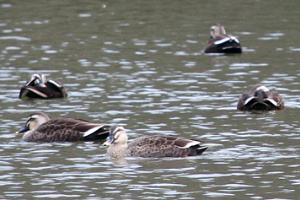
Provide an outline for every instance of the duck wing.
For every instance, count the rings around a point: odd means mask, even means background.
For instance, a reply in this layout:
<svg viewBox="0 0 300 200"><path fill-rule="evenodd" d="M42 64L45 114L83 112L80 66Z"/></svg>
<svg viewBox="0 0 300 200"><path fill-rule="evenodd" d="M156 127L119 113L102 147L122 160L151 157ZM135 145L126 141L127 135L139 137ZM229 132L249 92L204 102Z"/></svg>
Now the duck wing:
<svg viewBox="0 0 300 200"><path fill-rule="evenodd" d="M31 98L40 98L45 99L49 97L47 93L47 92L46 88L41 87L37 86L25 86L23 87L22 87L19 94L19 98L21 99L26 97Z"/></svg>
<svg viewBox="0 0 300 200"><path fill-rule="evenodd" d="M110 126L108 125L90 123L90 122L83 121L70 118L56 118L58 119L53 119L43 124L35 130L30 139L31 141L44 142L64 142L85 141L96 141L105 140L109 133Z"/></svg>
<svg viewBox="0 0 300 200"><path fill-rule="evenodd" d="M57 82L53 80L48 80L46 83L46 87L50 90L52 91L53 95L54 96L56 97L54 98L62 97L66 97L67 95L67 94L64 87L60 84Z"/></svg>

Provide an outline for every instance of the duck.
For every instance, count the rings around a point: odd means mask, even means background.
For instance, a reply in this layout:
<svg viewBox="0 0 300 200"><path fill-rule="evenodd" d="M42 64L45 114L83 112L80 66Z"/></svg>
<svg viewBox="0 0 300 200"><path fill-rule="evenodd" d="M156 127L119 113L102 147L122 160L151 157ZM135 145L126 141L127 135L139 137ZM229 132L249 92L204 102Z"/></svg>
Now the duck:
<svg viewBox="0 0 300 200"><path fill-rule="evenodd" d="M123 159L128 156L131 157L150 157L154 158L171 157L180 157L195 156L200 155L208 148L203 145L201 141L172 136L166 136L158 135L144 136L137 138L128 144L128 137L124 127L120 126L112 126L107 140L103 145L108 146L107 150L107 154L110 158L115 159Z"/></svg>
<svg viewBox="0 0 300 200"><path fill-rule="evenodd" d="M55 81L50 79L48 80L46 79L46 75L44 74L33 74L30 79L26 84L22 86L19 93L19 99L32 98L48 99L55 98L63 98L67 97L67 93L65 89L62 85Z"/></svg>
<svg viewBox="0 0 300 200"><path fill-rule="evenodd" d="M24 127L16 133L23 134L22 138L25 142L65 142L88 141L105 141L106 137L109 135L110 125L93 123L84 120L69 118L55 118L51 119L46 113L42 112L39 112L30 114L26 122Z"/></svg>
<svg viewBox="0 0 300 200"><path fill-rule="evenodd" d="M204 52L207 53L215 53L238 54L242 53L242 48L240 42L237 37L234 36L226 33L224 26L220 24L215 25L211 26L210 33L210 38L208 42L208 46L205 48Z"/></svg>
<svg viewBox="0 0 300 200"><path fill-rule="evenodd" d="M267 88L266 86L262 85L256 85L251 89L247 92L242 94L238 100L237 109L243 111L263 111L276 110L280 110L284 108L284 102L283 98L276 90Z"/></svg>

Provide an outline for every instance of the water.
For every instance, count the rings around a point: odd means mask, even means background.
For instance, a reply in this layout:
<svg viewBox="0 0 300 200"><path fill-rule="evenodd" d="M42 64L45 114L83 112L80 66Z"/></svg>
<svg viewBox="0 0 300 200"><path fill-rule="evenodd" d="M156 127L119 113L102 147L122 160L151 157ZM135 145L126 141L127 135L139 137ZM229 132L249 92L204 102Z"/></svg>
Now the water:
<svg viewBox="0 0 300 200"><path fill-rule="evenodd" d="M299 43L298 38L299 2L294 0L286 1L211 1L207 2L189 1L77 1L66 0L58 1L8 1L0 1L0 101L1 137L0 148L0 199L9 199L189 199L299 199L300 171L299 145L300 75ZM24 142L15 132L23 125L28 114L35 111L45 111L53 117L66 116L100 122L122 125L126 127L130 138L148 134L174 135L200 139L216 145L198 157L171 159L145 159L131 158L124 164L113 163L105 157L106 149L97 143L63 143L40 144ZM237 99L249 86L260 83L278 90L285 98L286 110L259 114L244 113L236 110ZM35 72L47 74L56 80L63 82L69 93L68 99L23 101L17 99L20 86ZM244 48L244 54L235 56L205 55L201 52L206 45L210 25L222 22L228 30L238 36Z"/></svg>

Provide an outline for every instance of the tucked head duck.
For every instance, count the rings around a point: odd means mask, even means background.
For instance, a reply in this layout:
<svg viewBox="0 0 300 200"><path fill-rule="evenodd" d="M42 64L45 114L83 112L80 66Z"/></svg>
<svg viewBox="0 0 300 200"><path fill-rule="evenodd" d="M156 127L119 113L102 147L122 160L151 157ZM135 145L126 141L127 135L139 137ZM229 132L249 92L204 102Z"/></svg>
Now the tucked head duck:
<svg viewBox="0 0 300 200"><path fill-rule="evenodd" d="M46 114L42 112L38 112L30 115L27 120L24 127L17 133L23 133L23 140L30 142L63 142L86 141L92 141L105 140L109 133L110 127L109 125L91 123L86 121L77 119L69 118L60 118L52 119Z"/></svg>
<svg viewBox="0 0 300 200"><path fill-rule="evenodd" d="M241 95L239 99L237 107L239 110L246 111L252 111L250 110L256 111L254 110L260 111L275 110L279 110L284 108L284 102L282 96L278 94L275 90L271 90L265 86L261 85L257 85L248 92Z"/></svg>
<svg viewBox="0 0 300 200"><path fill-rule="evenodd" d="M210 32L210 39L207 46L204 51L206 53L242 53L242 49L239 41L236 37L226 33L224 26L220 25L215 25L211 27Z"/></svg>
<svg viewBox="0 0 300 200"><path fill-rule="evenodd" d="M125 156L142 157L181 157L201 155L207 148L206 146L202 145L201 141L171 136L160 136L162 135L144 136L140 137L127 144L128 137L124 128L119 126L112 128L106 142L104 144L108 146L107 153L111 158L116 159L124 158Z"/></svg>
<svg viewBox="0 0 300 200"><path fill-rule="evenodd" d="M22 87L19 94L19 98L40 98L44 99L57 98L63 98L67 96L67 93L64 87L55 81L53 80L47 80L45 75L43 74L33 74L28 82L23 86Z"/></svg>

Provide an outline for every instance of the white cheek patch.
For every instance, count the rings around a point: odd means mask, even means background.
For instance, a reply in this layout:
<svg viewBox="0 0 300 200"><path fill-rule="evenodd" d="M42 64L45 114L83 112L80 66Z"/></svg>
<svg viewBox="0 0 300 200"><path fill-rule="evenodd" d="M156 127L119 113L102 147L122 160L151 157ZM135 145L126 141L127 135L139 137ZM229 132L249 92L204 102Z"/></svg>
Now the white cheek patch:
<svg viewBox="0 0 300 200"><path fill-rule="evenodd" d="M261 90L265 92L269 92L270 90L265 86L260 86L256 88L256 91Z"/></svg>
<svg viewBox="0 0 300 200"><path fill-rule="evenodd" d="M278 104L274 99L268 98L265 100L267 101L274 105L274 106L278 106Z"/></svg>

